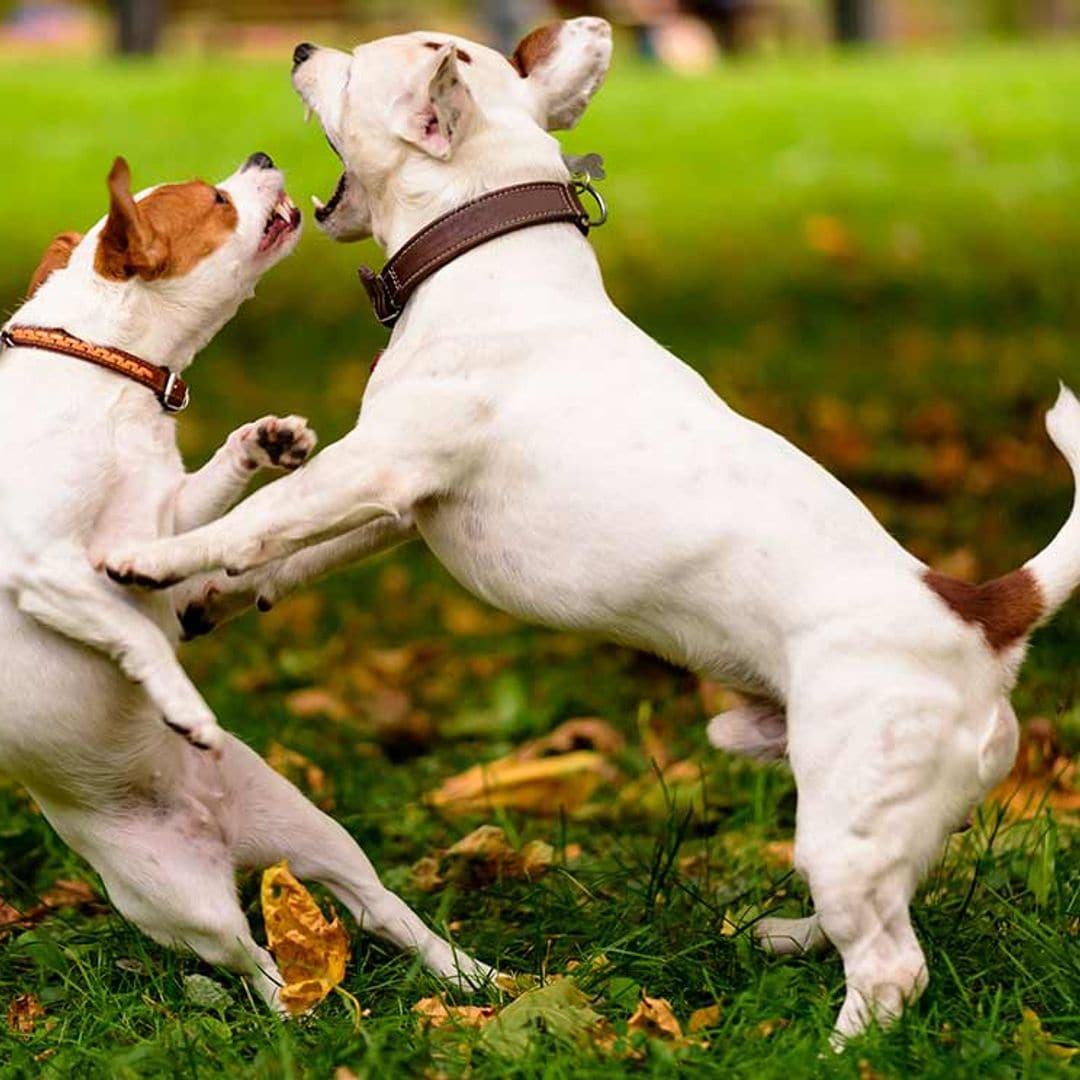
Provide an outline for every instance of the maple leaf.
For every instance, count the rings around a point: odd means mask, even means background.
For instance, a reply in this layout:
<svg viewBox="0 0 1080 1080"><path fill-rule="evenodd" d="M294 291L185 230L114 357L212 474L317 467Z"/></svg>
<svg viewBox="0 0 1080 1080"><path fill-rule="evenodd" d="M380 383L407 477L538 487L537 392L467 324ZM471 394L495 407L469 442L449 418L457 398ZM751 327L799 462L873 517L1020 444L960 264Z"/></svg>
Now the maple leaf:
<svg viewBox="0 0 1080 1080"><path fill-rule="evenodd" d="M349 938L336 914L328 921L309 892L289 871L287 861L282 861L264 871L261 888L261 901L269 949L277 962L285 983L280 993L281 1002L291 1015L300 1015L311 1010L342 982L349 953Z"/></svg>

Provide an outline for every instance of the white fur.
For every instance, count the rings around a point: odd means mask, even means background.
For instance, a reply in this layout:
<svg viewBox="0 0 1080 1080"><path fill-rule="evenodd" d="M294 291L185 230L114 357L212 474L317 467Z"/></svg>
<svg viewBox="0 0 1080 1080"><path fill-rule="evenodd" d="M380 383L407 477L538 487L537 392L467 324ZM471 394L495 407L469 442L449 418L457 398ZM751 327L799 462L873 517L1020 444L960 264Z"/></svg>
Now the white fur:
<svg viewBox="0 0 1080 1080"><path fill-rule="evenodd" d="M96 868L118 910L160 943L194 949L203 959L243 972L268 1003L276 1005L280 977L269 955L255 944L236 898L233 870L289 859L294 873L326 883L368 929L420 954L431 968L447 977L480 978L488 970L454 951L384 887L354 841L244 745L223 732L174 657L179 628L173 609L185 609L209 588L199 580L156 595L129 593L94 571L102 552L121 543L165 535L215 519L236 501L257 469L273 464L265 445L289 433L297 465L315 441L302 418L268 418L237 430L201 471L184 474L173 425L150 391L110 372L40 350L6 349L0 357L0 735L0 769L27 787L59 834ZM226 243L182 278L154 282L105 280L93 268L101 222L10 321L64 329L88 341L123 348L179 372L253 291L258 276L295 246L296 233L265 254L256 254L264 223L283 186L278 170L248 168L222 183L240 212L238 229ZM201 752L165 727L163 717L215 753Z"/></svg>
<svg viewBox="0 0 1080 1080"><path fill-rule="evenodd" d="M570 224L514 232L467 253L424 282L409 304L369 385L356 429L296 474L262 490L221 520L186 536L113 550L110 565L158 579L225 567L248 593L282 588L417 531L458 580L492 604L544 624L604 634L775 702L714 721L709 732L722 746L768 755L784 750L778 720L786 714L786 747L799 789L796 860L816 903L812 921L763 923L762 937L775 951L810 948L829 939L843 955L848 991L835 1028L840 1042L873 1020L889 1021L926 986L926 965L908 913L913 890L944 839L1008 768L1016 748L1016 722L1007 701L1023 646L995 655L978 629L954 615L921 579L926 568L889 536L850 491L782 437L733 412L698 375L634 326L608 299L592 248ZM543 129L529 85L497 55L472 42L459 42L473 62L457 66L475 105L468 135L445 161L393 134L386 113L431 61L424 42L446 37L418 33L362 45L352 56L319 49L293 76L344 158L349 195L322 226L339 240L371 231L390 252L430 220L482 191L525 180L567 179L558 146ZM573 72L562 98L595 90L606 62L603 23L572 22L549 69ZM1080 578L1080 528L1075 513L1059 539L1031 564L1054 605ZM1051 417L1051 432L1074 466L1080 458L1080 406L1066 393Z"/></svg>

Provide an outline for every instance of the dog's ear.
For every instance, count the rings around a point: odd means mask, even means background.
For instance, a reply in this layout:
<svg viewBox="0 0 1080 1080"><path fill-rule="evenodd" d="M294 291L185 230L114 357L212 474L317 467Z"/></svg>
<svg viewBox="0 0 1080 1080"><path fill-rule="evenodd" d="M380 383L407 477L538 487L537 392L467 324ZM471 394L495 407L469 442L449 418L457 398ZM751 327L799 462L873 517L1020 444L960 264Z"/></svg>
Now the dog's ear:
<svg viewBox="0 0 1080 1080"><path fill-rule="evenodd" d="M163 273L168 255L168 244L156 232L146 215L141 212L132 195L130 169L124 157L116 157L107 179L110 201L109 213L100 235L95 260L95 268L102 276L115 280L126 280L136 275L150 281Z"/></svg>
<svg viewBox="0 0 1080 1080"><path fill-rule="evenodd" d="M435 158L448 160L454 148L466 133L476 114L475 102L460 73L456 47L451 43L446 43L434 52L431 64L426 66L413 92L405 96L399 106L402 111L398 126L399 134Z"/></svg>
<svg viewBox="0 0 1080 1080"><path fill-rule="evenodd" d="M32 297L52 272L67 266L73 251L82 239L82 234L72 231L59 233L50 243L32 276L26 297Z"/></svg>
<svg viewBox="0 0 1080 1080"><path fill-rule="evenodd" d="M549 130L570 129L577 123L589 102L604 80L612 55L611 26L602 18L583 17L542 26L528 34L518 45L509 61L526 81L541 123Z"/></svg>

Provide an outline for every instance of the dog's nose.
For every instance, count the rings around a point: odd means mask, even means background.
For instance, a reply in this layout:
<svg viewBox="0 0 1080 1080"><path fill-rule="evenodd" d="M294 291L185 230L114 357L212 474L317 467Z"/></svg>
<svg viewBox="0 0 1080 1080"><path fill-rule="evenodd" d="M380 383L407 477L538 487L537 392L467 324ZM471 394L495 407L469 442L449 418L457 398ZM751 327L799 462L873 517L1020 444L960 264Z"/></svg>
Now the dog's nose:
<svg viewBox="0 0 1080 1080"><path fill-rule="evenodd" d="M308 60L318 47L310 43L304 42L297 45L294 50L293 57L293 71L307 60Z"/></svg>
<svg viewBox="0 0 1080 1080"><path fill-rule="evenodd" d="M245 162L243 166L242 171L254 168L261 169L270 169L274 168L273 160L265 153L260 151L252 154Z"/></svg>

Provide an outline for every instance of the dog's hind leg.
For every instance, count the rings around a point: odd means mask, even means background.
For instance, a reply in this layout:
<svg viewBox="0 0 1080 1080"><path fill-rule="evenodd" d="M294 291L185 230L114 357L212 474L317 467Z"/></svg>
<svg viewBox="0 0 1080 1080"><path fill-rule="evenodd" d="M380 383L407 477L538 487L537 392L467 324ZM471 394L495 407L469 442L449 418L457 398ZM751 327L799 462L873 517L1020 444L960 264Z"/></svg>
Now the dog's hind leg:
<svg viewBox="0 0 1080 1080"><path fill-rule="evenodd" d="M206 962L241 974L269 1007L282 1012L278 994L283 981L271 955L254 941L246 918L238 900L231 854L213 811L200 800L179 794L171 802L133 803L120 814L88 813L86 807L57 807L41 802L47 817L68 844L91 863L101 876L110 900L120 914L161 945L193 952Z"/></svg>
<svg viewBox="0 0 1080 1080"><path fill-rule="evenodd" d="M887 1025L920 996L928 981L926 961L912 925L909 906L919 880L962 811L956 800L966 771L975 774L975 749L970 749L970 763L959 761L964 740L953 741L960 722L947 705L932 701L900 700L893 694L858 693L845 684L843 699L830 714L789 713L790 757L798 788L795 863L809 885L820 929L842 954L847 993L836 1023L833 1046L838 1048L873 1022Z"/></svg>
<svg viewBox="0 0 1080 1080"><path fill-rule="evenodd" d="M316 881L329 889L347 906L362 928L401 949L418 954L428 970L463 987L475 987L489 980L495 973L431 931L401 899L382 885L372 864L355 841L342 826L311 804L294 786L272 770L256 753L228 735L219 766L223 780L230 831L234 834L233 857L239 865L263 867L285 859L297 878Z"/></svg>
<svg viewBox="0 0 1080 1080"><path fill-rule="evenodd" d="M19 609L46 627L108 655L132 681L140 684L171 727L200 749L218 749L222 734L214 715L179 664L173 646L156 623L135 608L128 597L95 572L83 551L71 544L60 544L43 552L32 565L20 571L15 580L16 599Z"/></svg>

